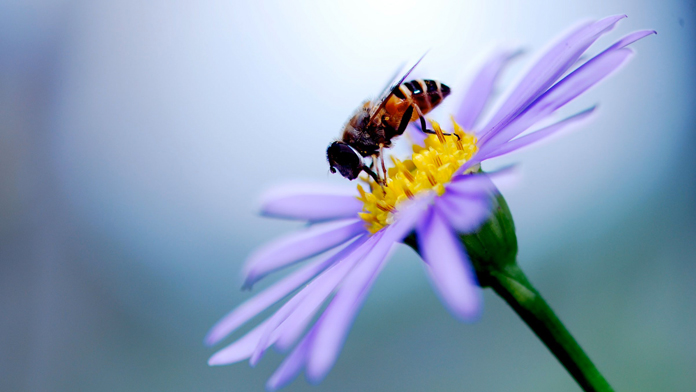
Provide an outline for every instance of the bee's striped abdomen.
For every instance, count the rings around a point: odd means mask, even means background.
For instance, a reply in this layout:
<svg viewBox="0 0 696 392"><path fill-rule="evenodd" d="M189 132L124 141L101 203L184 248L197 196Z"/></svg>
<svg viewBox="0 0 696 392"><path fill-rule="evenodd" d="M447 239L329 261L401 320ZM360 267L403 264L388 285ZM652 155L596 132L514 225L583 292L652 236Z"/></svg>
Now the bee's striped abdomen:
<svg viewBox="0 0 696 392"><path fill-rule="evenodd" d="M446 85L434 80L426 80L417 79L402 84L394 91L394 95L398 98L404 100L411 100L419 107L423 114L427 113L435 107L445 98L450 94L450 88Z"/></svg>

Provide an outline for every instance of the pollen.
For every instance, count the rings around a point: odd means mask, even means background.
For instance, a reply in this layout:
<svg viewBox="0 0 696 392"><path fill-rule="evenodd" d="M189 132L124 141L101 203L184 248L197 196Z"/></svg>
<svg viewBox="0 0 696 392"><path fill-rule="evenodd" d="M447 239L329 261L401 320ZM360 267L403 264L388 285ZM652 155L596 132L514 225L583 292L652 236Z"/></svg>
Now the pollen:
<svg viewBox="0 0 696 392"><path fill-rule="evenodd" d="M411 159L403 160L391 157L393 165L387 172L386 186L382 186L369 177L360 177L367 185L368 191L358 184L359 195L358 199L363 202L363 210L359 215L364 220L368 230L373 234L393 222L393 214L400 203L424 192L436 192L438 196L442 196L446 190L445 185L450 182L455 172L478 151L476 136L466 132L452 118L454 134L445 134L437 122L430 120L435 134L428 136L425 140L425 148L418 145L412 145L413 152Z"/></svg>

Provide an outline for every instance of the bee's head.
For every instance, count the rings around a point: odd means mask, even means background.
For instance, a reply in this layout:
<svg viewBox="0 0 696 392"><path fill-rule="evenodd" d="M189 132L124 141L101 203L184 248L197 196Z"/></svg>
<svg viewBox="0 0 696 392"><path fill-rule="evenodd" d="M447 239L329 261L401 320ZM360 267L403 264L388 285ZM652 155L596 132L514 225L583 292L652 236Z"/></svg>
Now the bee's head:
<svg viewBox="0 0 696 392"><path fill-rule="evenodd" d="M363 167L362 156L354 149L347 144L341 141L335 141L328 146L327 153L327 159L329 163L331 172L335 173L337 169L343 177L353 180L358 177Z"/></svg>

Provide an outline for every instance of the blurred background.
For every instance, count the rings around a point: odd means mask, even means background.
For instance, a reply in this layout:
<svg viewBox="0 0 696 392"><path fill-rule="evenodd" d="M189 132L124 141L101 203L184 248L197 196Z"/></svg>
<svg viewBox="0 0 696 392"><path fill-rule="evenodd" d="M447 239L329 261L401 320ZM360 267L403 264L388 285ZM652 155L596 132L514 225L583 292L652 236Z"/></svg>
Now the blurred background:
<svg viewBox="0 0 696 392"><path fill-rule="evenodd" d="M260 391L283 356L271 353L254 370L245 363L211 368L205 363L215 349L202 346L203 335L216 320L252 294L241 291L240 267L251 250L272 238L297 228L298 224L257 217L258 195L275 183L297 180L356 186L328 172L324 151L359 102L379 92L396 68L431 48L418 74L461 87L494 49L522 47L527 53L509 67L501 81L502 92L547 43L582 19L625 13L630 16L589 51L595 54L625 33L650 27L659 33L633 45L637 55L623 70L564 109L566 115L600 102L600 111L592 123L549 143L484 165L487 170L519 161L522 181L504 192L517 222L521 265L617 391L696 391L696 242L695 3L691 1L471 1L359 0L340 2L132 1L0 1L0 391ZM319 387L298 378L287 391L580 391L579 387L504 302L486 290L484 314L476 324L460 324L446 312L430 289L419 260L409 249L399 249L379 278L355 324L336 366Z"/></svg>

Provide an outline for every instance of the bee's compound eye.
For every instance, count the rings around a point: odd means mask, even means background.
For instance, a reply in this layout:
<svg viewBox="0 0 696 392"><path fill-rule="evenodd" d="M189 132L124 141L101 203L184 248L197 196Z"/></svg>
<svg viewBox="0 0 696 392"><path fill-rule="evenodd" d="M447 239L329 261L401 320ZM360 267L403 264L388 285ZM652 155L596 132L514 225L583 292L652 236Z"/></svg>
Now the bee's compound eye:
<svg viewBox="0 0 696 392"><path fill-rule="evenodd" d="M362 167L362 162L360 154L351 147L345 143L339 141L331 144L327 150L327 158L330 165L330 169L333 174L336 171L340 172L342 176L351 180L357 178L361 171Z"/></svg>
<svg viewBox="0 0 696 392"><path fill-rule="evenodd" d="M330 171L333 175L334 174L336 173L336 169L332 166L330 167Z"/></svg>

